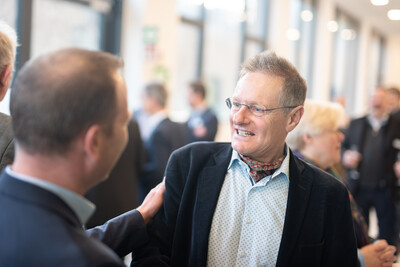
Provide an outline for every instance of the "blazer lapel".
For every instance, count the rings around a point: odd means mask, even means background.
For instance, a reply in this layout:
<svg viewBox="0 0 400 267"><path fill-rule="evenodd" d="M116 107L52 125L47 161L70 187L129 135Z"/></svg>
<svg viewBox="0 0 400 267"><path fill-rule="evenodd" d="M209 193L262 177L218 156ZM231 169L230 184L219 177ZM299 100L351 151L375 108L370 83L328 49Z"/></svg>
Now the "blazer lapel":
<svg viewBox="0 0 400 267"><path fill-rule="evenodd" d="M217 152L214 157L210 159L212 161L209 166L203 169L199 175L199 180L196 197L196 203L194 209L194 220L196 223L192 226L194 227L193 236L193 259L200 260L205 264L200 264L196 261L196 266L205 266L207 261L207 255L209 235L211 227L213 215L215 210L221 188L223 184L226 173L232 154L232 149L230 145L228 145Z"/></svg>
<svg viewBox="0 0 400 267"><path fill-rule="evenodd" d="M290 178L289 189L286 213L283 232L276 266L288 266L288 262L296 246L307 207L311 190L312 178L303 174L304 168L304 163L302 162L290 152L290 161L289 168Z"/></svg>

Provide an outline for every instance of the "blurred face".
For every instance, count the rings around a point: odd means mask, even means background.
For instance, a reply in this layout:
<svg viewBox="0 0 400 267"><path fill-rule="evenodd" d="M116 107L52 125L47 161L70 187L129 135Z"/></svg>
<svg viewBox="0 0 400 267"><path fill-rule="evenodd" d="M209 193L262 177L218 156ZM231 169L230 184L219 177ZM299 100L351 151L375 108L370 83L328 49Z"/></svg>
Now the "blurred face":
<svg viewBox="0 0 400 267"><path fill-rule="evenodd" d="M238 152L255 160L263 162L272 162L282 156L287 132L286 128L288 120L288 115L284 115L283 109L279 109L268 112L259 117L253 115L246 106L242 106L239 110L235 112L231 110L230 115L230 120L232 143L232 147ZM278 99L283 83L282 78L259 72L246 74L239 80L233 96L233 100L239 103L250 105L261 105L268 109L279 107Z"/></svg>
<svg viewBox="0 0 400 267"><path fill-rule="evenodd" d="M373 94L371 97L370 106L370 114L376 118L382 118L387 112L387 98L385 90L381 89L377 89Z"/></svg>
<svg viewBox="0 0 400 267"><path fill-rule="evenodd" d="M319 134L310 137L306 143L307 148L309 157L322 169L326 169L340 162L341 156L341 144L344 140L344 136L342 132L337 129L333 130L326 130Z"/></svg>
<svg viewBox="0 0 400 267"><path fill-rule="evenodd" d="M187 92L187 98L188 102L191 107L195 107L198 101L198 97L196 93L193 91L191 87L188 87Z"/></svg>

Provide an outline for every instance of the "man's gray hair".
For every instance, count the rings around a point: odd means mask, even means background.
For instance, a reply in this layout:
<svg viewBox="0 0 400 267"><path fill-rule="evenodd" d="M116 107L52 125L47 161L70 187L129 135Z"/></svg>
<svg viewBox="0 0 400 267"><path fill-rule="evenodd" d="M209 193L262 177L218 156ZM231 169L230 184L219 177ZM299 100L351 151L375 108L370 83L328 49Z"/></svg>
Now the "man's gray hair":
<svg viewBox="0 0 400 267"><path fill-rule="evenodd" d="M144 89L144 93L149 97L157 101L157 102L162 108L166 107L168 94L167 91L167 90L164 84L157 82L152 82L148 84L147 84Z"/></svg>
<svg viewBox="0 0 400 267"><path fill-rule="evenodd" d="M259 72L281 77L284 81L282 90L279 99L280 106L292 106L303 105L306 97L307 86L305 81L294 66L286 59L276 55L276 53L272 51L265 51L250 58L242 64L242 68L240 74L240 78L249 73Z"/></svg>
<svg viewBox="0 0 400 267"><path fill-rule="evenodd" d="M8 65L10 65L14 67L14 63L16 55L16 49L18 44L17 42L17 38L16 31L10 26L6 23L4 21L0 20L0 72L4 70L4 68Z"/></svg>

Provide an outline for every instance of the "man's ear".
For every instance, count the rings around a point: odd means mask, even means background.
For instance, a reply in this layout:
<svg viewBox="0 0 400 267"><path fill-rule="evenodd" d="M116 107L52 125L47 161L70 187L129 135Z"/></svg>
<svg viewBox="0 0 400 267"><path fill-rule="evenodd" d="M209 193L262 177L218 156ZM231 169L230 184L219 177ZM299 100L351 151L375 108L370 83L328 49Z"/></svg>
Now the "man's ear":
<svg viewBox="0 0 400 267"><path fill-rule="evenodd" d="M83 146L85 154L86 155L88 159L95 160L99 157L101 148L101 144L102 140L101 139L101 129L99 125L93 125L89 127L89 128L85 133L83 137Z"/></svg>
<svg viewBox="0 0 400 267"><path fill-rule="evenodd" d="M12 72L12 68L11 64L9 65L7 65L0 73L0 97L1 95L0 100L2 100L4 96L8 89L11 78Z"/></svg>
<svg viewBox="0 0 400 267"><path fill-rule="evenodd" d="M297 107L290 111L287 124L286 129L288 133L294 129L298 124L300 121L300 120L304 113L304 107L301 105Z"/></svg>

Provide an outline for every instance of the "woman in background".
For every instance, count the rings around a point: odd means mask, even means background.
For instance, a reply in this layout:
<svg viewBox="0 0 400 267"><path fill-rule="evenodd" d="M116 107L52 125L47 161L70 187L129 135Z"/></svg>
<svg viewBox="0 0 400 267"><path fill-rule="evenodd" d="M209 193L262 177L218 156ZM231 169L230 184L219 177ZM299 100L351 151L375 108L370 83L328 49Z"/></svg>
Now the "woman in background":
<svg viewBox="0 0 400 267"><path fill-rule="evenodd" d="M344 110L339 104L319 101L306 100L304 107L305 109L304 114L299 124L287 137L287 142L289 146L297 156L305 161L318 167L332 174L335 178L340 179L338 172L335 169L335 165L340 164L341 154L341 143L344 139L344 135L339 129L339 122L344 114ZM377 240L374 242L368 235L368 229L362 216L353 198L349 192L356 238L357 240L359 262L362 267L392 266L392 264L396 259L395 254L396 248L387 244L386 240Z"/></svg>

